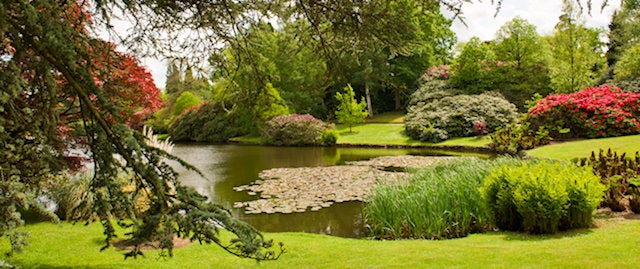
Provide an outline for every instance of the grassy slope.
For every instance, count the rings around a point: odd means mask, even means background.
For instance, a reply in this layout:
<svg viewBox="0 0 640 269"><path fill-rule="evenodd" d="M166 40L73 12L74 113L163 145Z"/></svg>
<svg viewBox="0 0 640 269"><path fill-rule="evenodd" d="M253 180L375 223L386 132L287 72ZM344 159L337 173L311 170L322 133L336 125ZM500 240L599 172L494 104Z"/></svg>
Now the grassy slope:
<svg viewBox="0 0 640 269"><path fill-rule="evenodd" d="M617 223L603 228L577 231L553 236L534 236L515 233L499 233L477 234L461 239L437 241L412 240L394 241L378 241L347 239L313 234L291 233L267 234L269 238L284 242L288 251L280 260L260 263L231 256L216 246L193 244L175 251L173 259L159 259L156 252L148 251L145 258L124 260L121 252L112 248L99 252L102 241L100 225L95 223L88 226L65 224L58 226L46 223L26 226L26 230L32 234L31 245L22 253L8 260L25 268L244 268L457 268L626 268L639 266L637 258L640 254L640 221L609 221ZM9 247L4 236L0 242L0 251L6 251Z"/></svg>
<svg viewBox="0 0 640 269"><path fill-rule="evenodd" d="M619 153L626 152L628 156L634 156L635 152L640 150L640 135L635 135L631 136L626 136L610 138L593 139L569 142L559 143L545 146L534 149L527 152L527 155L534 157L570 160L576 158L589 157L592 151L598 152L601 149L606 150L609 148Z"/></svg>

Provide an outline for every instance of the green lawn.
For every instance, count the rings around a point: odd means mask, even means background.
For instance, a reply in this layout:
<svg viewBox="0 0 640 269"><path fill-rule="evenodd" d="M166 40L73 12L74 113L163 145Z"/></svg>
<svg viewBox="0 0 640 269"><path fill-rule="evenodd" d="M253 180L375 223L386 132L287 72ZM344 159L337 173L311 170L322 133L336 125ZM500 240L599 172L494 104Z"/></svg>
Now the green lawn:
<svg viewBox="0 0 640 269"><path fill-rule="evenodd" d="M638 257L640 253L640 221L607 220L610 224L602 228L575 231L551 236L535 236L516 233L499 232L473 235L461 239L434 241L419 240L377 241L361 239L347 239L322 235L298 233L285 233L267 234L268 238L284 242L288 252L280 260L259 263L234 257L224 252L216 246L193 244L176 250L173 258L165 259L159 258L156 251L148 251L145 258L123 260L122 252L112 248L99 252L102 243L101 226L96 223L86 226L80 224L73 226L67 223L60 225L45 223L24 226L24 230L32 233L31 244L23 253L7 260L24 268L635 268L640 267ZM9 245L5 236L1 238L0 251L6 251Z"/></svg>
<svg viewBox="0 0 640 269"><path fill-rule="evenodd" d="M338 140L338 144L359 144L382 145L408 145L412 146L417 145L442 146L457 146L484 147L491 141L488 136L478 139L474 137L460 138L454 138L438 143L430 143L414 140L404 134L404 125L393 123L377 123L375 124L361 124L353 126L352 131L354 132L349 132L349 127L346 125L336 125L340 135Z"/></svg>
<svg viewBox="0 0 640 269"><path fill-rule="evenodd" d="M626 136L609 138L593 139L567 142L552 144L527 151L527 155L533 157L570 160L576 158L589 157L592 151L598 152L601 149L606 150L609 148L620 153L626 152L628 156L634 156L636 151L640 151L640 135L634 135L630 136Z"/></svg>

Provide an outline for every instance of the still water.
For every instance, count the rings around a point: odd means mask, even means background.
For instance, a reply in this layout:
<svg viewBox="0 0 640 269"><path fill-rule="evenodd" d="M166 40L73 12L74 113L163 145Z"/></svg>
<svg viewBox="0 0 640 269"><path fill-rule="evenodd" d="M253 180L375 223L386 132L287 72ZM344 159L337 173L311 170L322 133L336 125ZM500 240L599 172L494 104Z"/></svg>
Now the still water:
<svg viewBox="0 0 640 269"><path fill-rule="evenodd" d="M281 214L260 214L254 215L244 214L242 209L232 209L234 202L253 200L257 198L242 192L234 191L232 187L249 184L258 179L258 174L262 171L267 169L285 167L309 167L339 165L349 161L359 161L381 156L414 155L443 155L439 153L420 149L342 148L302 147L272 147L248 145L218 145L196 144L177 144L173 150L174 154L201 170L206 177L202 178L196 173L181 167L175 167L180 174L180 179L185 185L193 187L202 194L232 210L235 216L251 224L259 230L266 232L303 232L328 234L344 237L359 237L366 236L362 215L362 203L358 202L339 203L315 212L308 211L303 213Z"/></svg>

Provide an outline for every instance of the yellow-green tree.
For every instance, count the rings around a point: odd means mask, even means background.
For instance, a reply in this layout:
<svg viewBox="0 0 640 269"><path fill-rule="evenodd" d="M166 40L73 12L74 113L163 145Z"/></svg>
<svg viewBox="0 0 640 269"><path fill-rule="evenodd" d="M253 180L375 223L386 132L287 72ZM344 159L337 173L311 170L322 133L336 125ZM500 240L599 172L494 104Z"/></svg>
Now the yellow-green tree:
<svg viewBox="0 0 640 269"><path fill-rule="evenodd" d="M349 127L349 132L353 132L351 127L355 124L364 122L366 118L369 114L367 110L367 104L363 96L359 103L355 98L355 94L350 84L348 84L344 89L344 93L337 92L335 96L338 102L338 105L335 114L337 119L339 123L347 124Z"/></svg>

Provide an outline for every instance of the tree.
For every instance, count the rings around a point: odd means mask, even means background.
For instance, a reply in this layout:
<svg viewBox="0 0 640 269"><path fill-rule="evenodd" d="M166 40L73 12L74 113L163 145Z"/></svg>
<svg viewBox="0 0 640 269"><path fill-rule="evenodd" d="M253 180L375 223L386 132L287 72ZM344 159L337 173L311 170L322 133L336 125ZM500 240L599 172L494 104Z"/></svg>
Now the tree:
<svg viewBox="0 0 640 269"><path fill-rule="evenodd" d="M604 66L604 62L602 48L603 44L600 38L601 32L596 29L586 28L581 19L578 11L570 1L564 1L563 13L560 18L560 22L556 26L554 35L548 38L552 52L551 71L551 81L552 87L556 92L563 93L570 93L591 85L600 74Z"/></svg>
<svg viewBox="0 0 640 269"><path fill-rule="evenodd" d="M640 44L638 44L625 51L621 56L617 62L615 69L615 80L620 81L636 79L640 77Z"/></svg>
<svg viewBox="0 0 640 269"><path fill-rule="evenodd" d="M488 79L489 72L487 66L490 66L495 59L495 56L488 45L477 37L473 37L466 43L465 43L459 56L454 61L453 69L454 73L451 78L451 84L456 88L460 89L469 94L475 94L484 92L488 90L494 90L496 88L492 81Z"/></svg>
<svg viewBox="0 0 640 269"><path fill-rule="evenodd" d="M177 98L175 103L173 107L173 116L179 116L184 110L189 108L190 107L198 105L202 102L202 100L189 91L185 91Z"/></svg>
<svg viewBox="0 0 640 269"><path fill-rule="evenodd" d="M85 11L90 6L83 6L71 1L33 1L11 0L0 3L0 88L1 92L0 127L0 139L3 149L0 154L0 235L10 234L13 250L23 247L23 234L15 229L24 223L18 211L35 208L54 219L54 215L44 209L36 200L52 174L63 173L69 166L60 161L70 148L85 146L93 163L95 174L91 183L93 211L105 229L105 246L109 245L115 236L114 221L129 228L136 248L127 254L133 256L140 254L140 246L150 241L160 241L160 247L171 253L174 235L187 236L201 242L221 244L226 250L239 256L261 259L273 259L278 255L267 250L273 243L264 239L260 233L246 224L232 218L230 213L220 206L209 202L194 190L182 186L166 160L176 158L146 144L144 135L126 127L120 105L110 94L120 92L121 88L111 88L105 78L121 69L101 61L104 57L96 52L109 50L104 41L94 39L85 29L93 17ZM117 173L133 173L127 184L135 187L136 192L146 192L153 198L145 214L137 215L133 207L135 203L130 196L122 192L122 186L116 178ZM224 246L217 235L220 226L238 235L238 241Z"/></svg>
<svg viewBox="0 0 640 269"><path fill-rule="evenodd" d="M347 85L344 89L344 93L337 92L335 96L338 102L338 105L335 113L337 119L339 123L347 124L349 127L349 132L353 132L351 127L355 124L363 122L369 114L367 110L367 104L363 96L359 102L355 99L355 95L353 89L351 85Z"/></svg>
<svg viewBox="0 0 640 269"><path fill-rule="evenodd" d="M537 34L535 26L523 19L516 17L501 27L496 34L496 38L492 48L496 56L497 63L490 71L491 81L494 81L496 88L511 102L515 104L522 111L526 110L525 103L529 100L537 93L544 96L550 93L549 60L549 50L548 45L544 39Z"/></svg>

